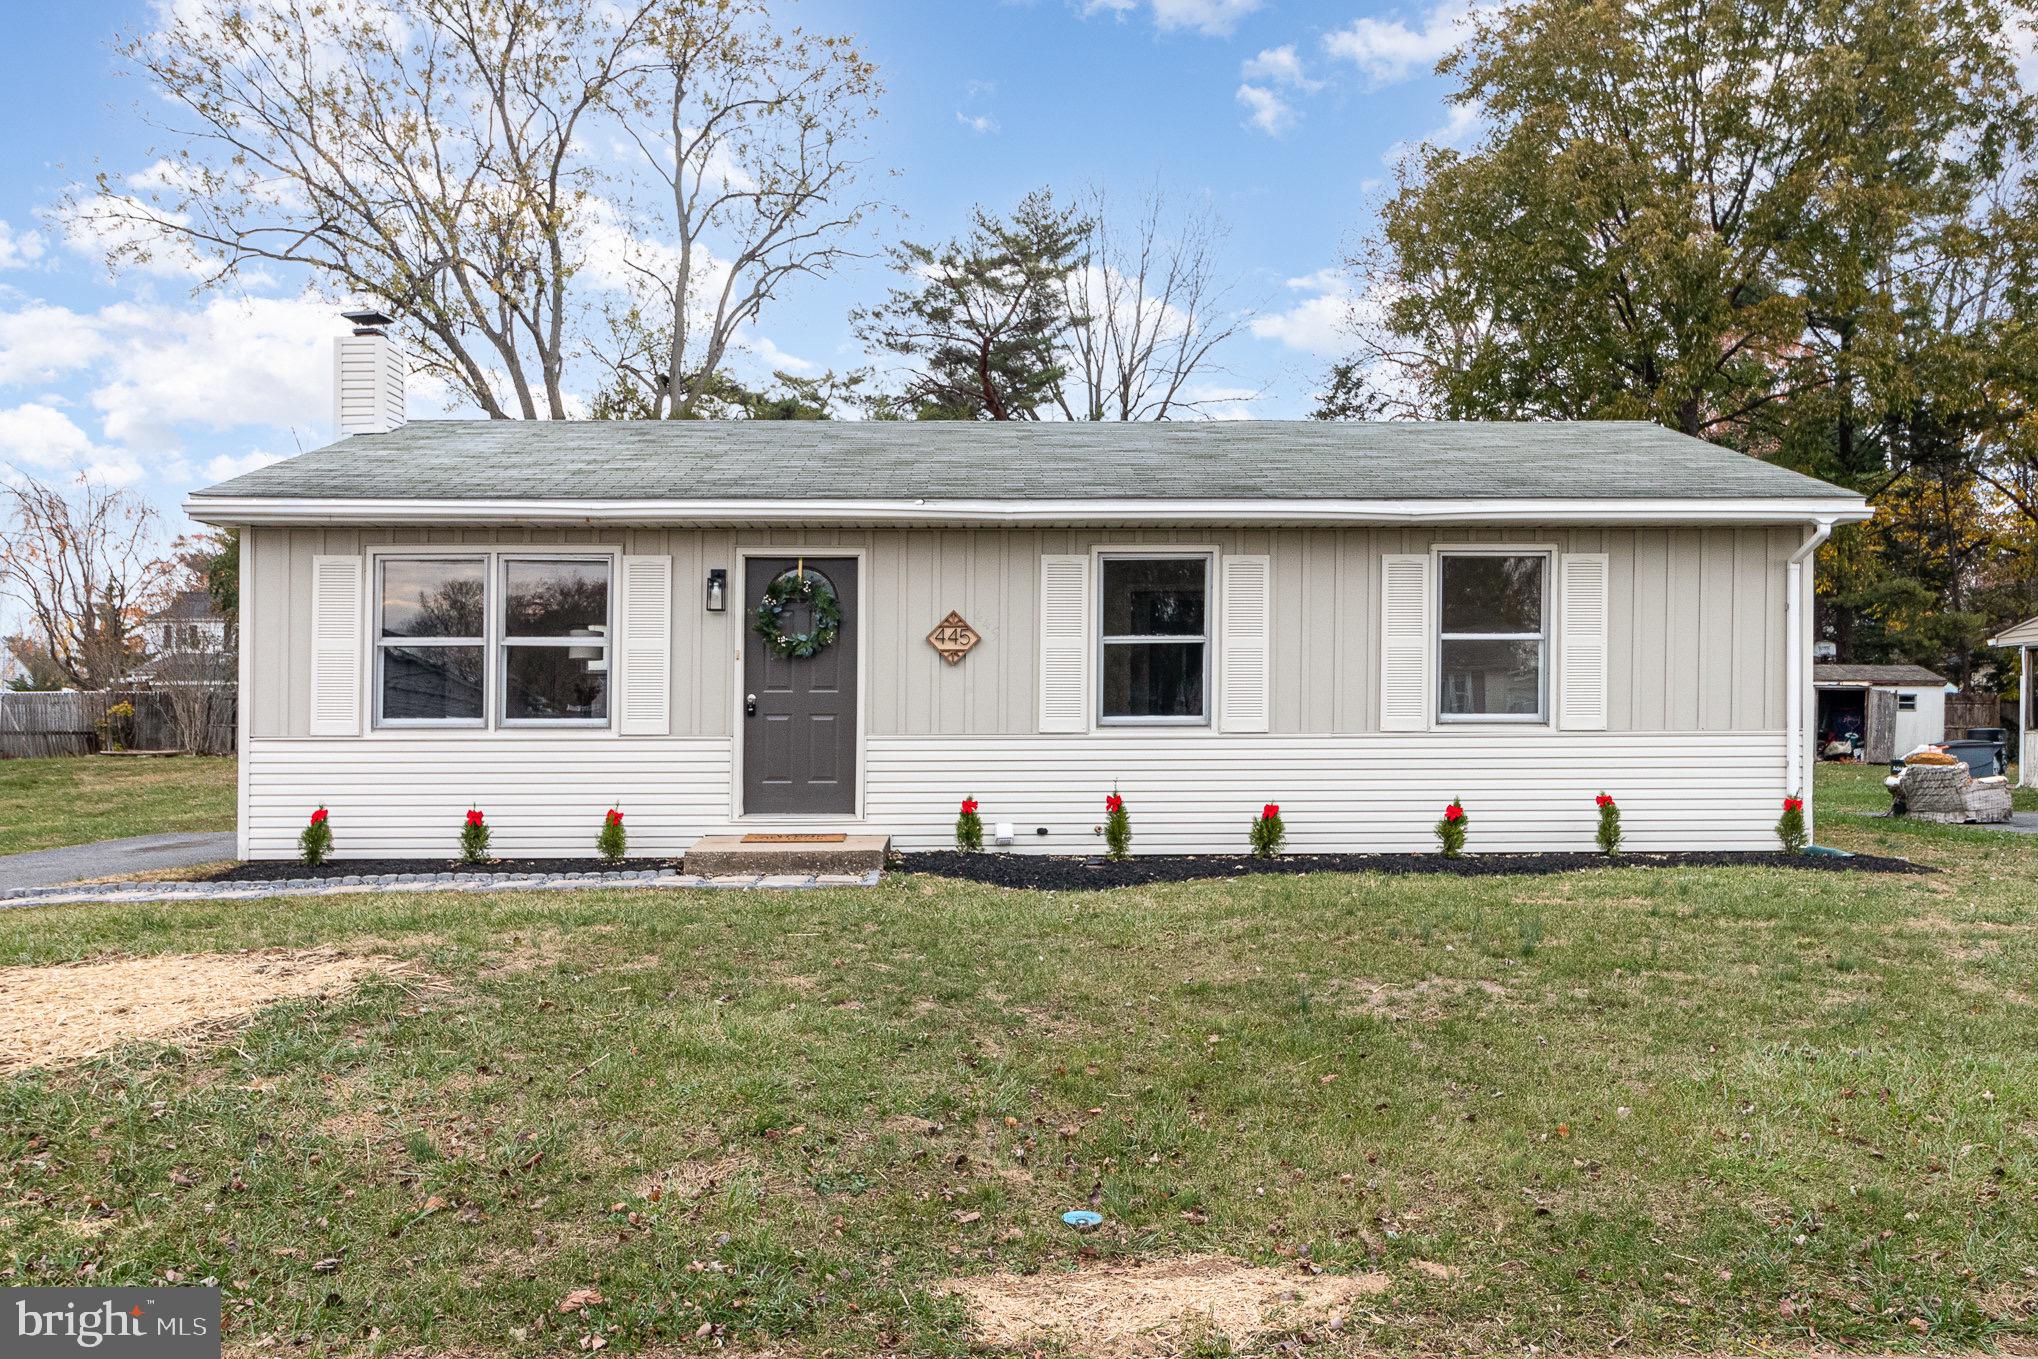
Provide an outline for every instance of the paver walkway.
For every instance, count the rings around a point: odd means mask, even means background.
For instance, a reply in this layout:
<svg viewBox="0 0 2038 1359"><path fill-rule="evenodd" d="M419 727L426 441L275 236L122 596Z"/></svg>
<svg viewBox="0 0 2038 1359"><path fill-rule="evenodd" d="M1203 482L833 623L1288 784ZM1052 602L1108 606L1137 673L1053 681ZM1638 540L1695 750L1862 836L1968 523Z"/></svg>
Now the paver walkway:
<svg viewBox="0 0 2038 1359"><path fill-rule="evenodd" d="M232 860L236 856L234 832L186 832L157 834L0 856L0 894L78 881Z"/></svg>

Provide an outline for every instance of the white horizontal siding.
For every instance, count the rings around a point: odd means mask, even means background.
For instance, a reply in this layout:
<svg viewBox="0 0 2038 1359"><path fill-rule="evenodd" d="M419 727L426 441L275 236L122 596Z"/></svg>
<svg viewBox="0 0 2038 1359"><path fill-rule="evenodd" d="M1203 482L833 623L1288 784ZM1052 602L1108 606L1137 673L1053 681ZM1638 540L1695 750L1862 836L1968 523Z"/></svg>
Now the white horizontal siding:
<svg viewBox="0 0 2038 1359"><path fill-rule="evenodd" d="M298 835L311 811L321 803L329 808L336 858L453 856L467 807L481 807L492 830L492 852L503 857L591 857L604 814L611 805L622 807L633 855L673 855L728 821L732 763L727 739L620 740L602 735L516 739L493 734L459 736L421 733L397 739L339 741L253 740L243 754L247 786L243 811L252 859L294 857Z"/></svg>
<svg viewBox="0 0 2038 1359"><path fill-rule="evenodd" d="M1472 818L1470 851L1590 850L1596 819L1593 796L1603 788L1620 800L1630 849L1770 849L1785 778L1784 733L1444 732L1310 736L1131 733L930 738L871 737L867 749L865 827L907 850L947 848L960 799L978 797L986 823L1014 822L1018 852L1089 853L1101 849L1102 800L1115 783L1132 806L1136 853L1242 853L1248 824L1265 801L1281 803L1293 852L1423 852L1434 848L1430 828L1452 796L1462 797ZM702 835L747 828L730 822L732 759L728 740L551 736L539 739L421 733L376 741L254 740L247 751L246 817L252 858L291 857L308 813L322 802L330 809L338 858L451 856L465 809L477 804L489 815L495 852L504 856L587 857L607 806L623 806L634 854L676 855Z"/></svg>
<svg viewBox="0 0 2038 1359"><path fill-rule="evenodd" d="M1451 797L1462 797L1472 821L1469 851L1591 850L1598 815L1593 799L1602 788L1617 797L1630 849L1770 849L1786 772L1783 732L1649 734L1582 732L1497 735L1449 731L1323 736L1118 735L944 738L870 738L867 756L866 820L907 851L948 847L960 798L976 797L985 823L1015 822L1015 852L1084 853L1100 851L1104 796L1116 785L1132 810L1135 853L1243 852L1249 823L1265 801L1280 803L1293 852L1408 852L1434 849L1431 828Z"/></svg>

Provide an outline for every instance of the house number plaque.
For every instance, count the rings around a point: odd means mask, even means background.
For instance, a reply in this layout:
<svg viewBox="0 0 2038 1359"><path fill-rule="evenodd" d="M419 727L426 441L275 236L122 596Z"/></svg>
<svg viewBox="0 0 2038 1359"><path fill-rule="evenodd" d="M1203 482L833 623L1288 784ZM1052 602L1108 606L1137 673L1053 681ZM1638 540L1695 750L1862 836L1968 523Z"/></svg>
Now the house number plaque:
<svg viewBox="0 0 2038 1359"><path fill-rule="evenodd" d="M980 634L957 612L951 611L928 635L927 640L949 665L954 666L981 641Z"/></svg>

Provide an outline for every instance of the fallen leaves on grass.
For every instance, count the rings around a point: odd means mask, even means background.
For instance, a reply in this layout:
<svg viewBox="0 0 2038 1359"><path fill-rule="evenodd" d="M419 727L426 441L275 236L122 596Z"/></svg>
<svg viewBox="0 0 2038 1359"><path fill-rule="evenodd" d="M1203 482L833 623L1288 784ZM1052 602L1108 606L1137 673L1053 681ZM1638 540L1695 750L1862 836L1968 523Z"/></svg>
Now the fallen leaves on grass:
<svg viewBox="0 0 2038 1359"><path fill-rule="evenodd" d="M1020 1348L1051 1341L1092 1359L1122 1359L1176 1352L1184 1338L1215 1332L1237 1345L1277 1327L1340 1316L1356 1299L1384 1292L1389 1282L1384 1274L1310 1275L1250 1265L1224 1256L1201 1255L1138 1265L1112 1265L1031 1275L1001 1274L948 1281L941 1289L967 1302L980 1340L990 1346Z"/></svg>
<svg viewBox="0 0 2038 1359"><path fill-rule="evenodd" d="M80 1062L134 1041L193 1042L220 1034L251 1019L262 1008L288 1000L338 997L372 976L404 978L418 975L408 964L385 957L344 955L335 951L270 949L242 953L125 957L70 964L0 967L0 1074Z"/></svg>

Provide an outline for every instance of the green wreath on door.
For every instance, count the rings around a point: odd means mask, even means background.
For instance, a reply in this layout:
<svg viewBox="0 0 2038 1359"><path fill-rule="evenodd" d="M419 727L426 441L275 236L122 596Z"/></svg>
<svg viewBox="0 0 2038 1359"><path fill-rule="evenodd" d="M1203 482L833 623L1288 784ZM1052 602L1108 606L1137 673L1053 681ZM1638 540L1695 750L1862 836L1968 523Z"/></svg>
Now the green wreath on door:
<svg viewBox="0 0 2038 1359"><path fill-rule="evenodd" d="M835 643L842 620L841 606L830 583L817 573L808 573L803 568L782 574L769 583L753 615L752 628L774 654L787 659L808 659ZM784 623L791 608L803 604L812 610L812 624L806 632L789 632Z"/></svg>

